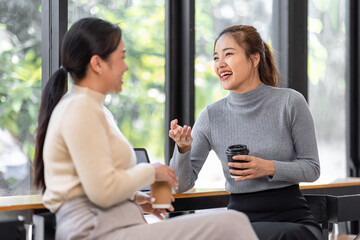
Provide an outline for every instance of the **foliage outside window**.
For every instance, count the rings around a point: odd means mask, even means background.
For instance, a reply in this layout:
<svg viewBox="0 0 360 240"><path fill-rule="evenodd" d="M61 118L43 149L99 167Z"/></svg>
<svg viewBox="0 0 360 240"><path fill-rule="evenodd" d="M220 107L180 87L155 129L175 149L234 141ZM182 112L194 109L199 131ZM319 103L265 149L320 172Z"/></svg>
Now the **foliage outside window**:
<svg viewBox="0 0 360 240"><path fill-rule="evenodd" d="M309 103L314 120L316 129L320 161L321 163L321 178L325 179L334 178L344 178L346 175L346 141L345 132L346 120L345 91L346 87L345 76L345 51L346 39L345 16L345 0L309 0L308 19L308 67L309 85Z"/></svg>
<svg viewBox="0 0 360 240"><path fill-rule="evenodd" d="M196 37L195 82L196 89L195 108L195 116L197 117L200 112L205 106L222 98L228 94L228 91L223 90L218 79L213 70L213 58L214 42L220 32L227 27L234 25L250 25L256 27L264 40L270 43L272 12L272 1L264 0L257 0L253 1L243 0L196 0L195 31Z"/></svg>
<svg viewBox="0 0 360 240"><path fill-rule="evenodd" d="M165 95L164 91L165 73L165 34L164 29L165 15L164 0L145 0L137 1L101 0L93 1L69 0L69 26L80 18L87 17L98 17L119 25L123 32L123 38L126 49L126 62L129 67L129 71L124 76L124 80L123 91L119 94L108 95L105 101L105 104L113 114L122 132L129 141L135 147L143 147L147 149L152 161L164 161L164 139Z"/></svg>
<svg viewBox="0 0 360 240"><path fill-rule="evenodd" d="M165 15L164 0L134 0L130 1L106 0L89 1L81 0L69 0L69 26L78 19L90 16L99 17L119 25L123 31L123 37L127 51L126 61L130 68L124 77L124 89L121 94L108 96L105 101L106 105L112 112L121 130L134 147L144 147L148 149L151 159L163 161L164 153L164 111L165 107L164 80L165 51L164 26ZM34 149L34 138L41 93L41 0L24 0L8 1L0 0L0 172L0 196L28 194L32 192L30 172ZM316 128L323 176L345 177L345 12L345 0L310 0L309 5L309 52L309 101ZM264 0L196 0L195 32L196 39L195 80L195 117L207 105L229 94L223 90L213 70L213 43L219 32L226 27L235 24L246 24L255 26L265 40L271 44L272 1ZM202 186L205 182L214 186L224 186L221 166L214 153L211 153L201 172L197 186Z"/></svg>
<svg viewBox="0 0 360 240"><path fill-rule="evenodd" d="M252 25L258 30L264 40L271 44L272 4L272 0L195 0L195 34L196 39L195 44L196 48L195 63L195 120L203 108L207 105L216 101L228 95L228 91L222 89L221 85L213 69L213 58L214 42L220 32L225 28L234 25ZM224 187L224 178L221 165L215 153L211 151L208 158L201 171L196 186L201 187L206 187L210 186L215 187Z"/></svg>
<svg viewBox="0 0 360 240"><path fill-rule="evenodd" d="M147 147L152 160L163 161L164 151L164 111L165 107L164 80L164 34L164 22L165 16L163 0L153 1L78 1L69 1L69 26L79 18L92 16L102 18L114 23L118 23L123 31L123 39L126 45L127 53L126 59L129 69L124 78L124 91L119 95L111 95L106 98L105 104L112 112L122 131L134 147ZM0 5L1 16L0 21L0 62L2 66L0 72L0 195L22 195L31 193L31 166L34 153L34 139L41 94L41 0L20 0L18 1L2 1Z"/></svg>
<svg viewBox="0 0 360 240"><path fill-rule="evenodd" d="M0 106L0 196L29 194L31 191L31 162L34 152L34 138L36 127L37 116L40 102L41 92L41 46L40 42L41 38L41 0L27 0L5 1L1 0L0 5Z"/></svg>

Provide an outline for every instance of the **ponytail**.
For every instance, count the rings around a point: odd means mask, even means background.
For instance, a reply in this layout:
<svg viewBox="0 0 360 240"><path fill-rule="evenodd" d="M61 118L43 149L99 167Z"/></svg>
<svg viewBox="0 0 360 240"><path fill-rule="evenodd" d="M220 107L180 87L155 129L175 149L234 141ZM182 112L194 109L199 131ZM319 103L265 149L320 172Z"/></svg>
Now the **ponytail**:
<svg viewBox="0 0 360 240"><path fill-rule="evenodd" d="M42 97L38 119L38 125L36 135L35 146L34 169L34 183L37 188L41 188L44 193L46 188L44 174L43 149L47 130L50 118L53 111L55 107L67 90L67 71L62 67L52 74L42 93Z"/></svg>
<svg viewBox="0 0 360 240"><path fill-rule="evenodd" d="M69 72L75 84L77 84L85 78L90 60L93 55L97 55L106 60L117 48L121 40L121 30L118 26L97 18L83 18L72 25L65 35L62 43L60 60L63 66L51 76L43 92L38 119L38 125L35 143L34 172L34 183L36 187L45 191L46 187L44 176L44 171L43 152L45 139L47 130L51 115L55 107L67 90L67 73Z"/></svg>
<svg viewBox="0 0 360 240"><path fill-rule="evenodd" d="M272 52L272 48L265 42L263 42L264 46L264 50L263 53L265 54L260 54L261 58L260 57L259 70L259 76L261 80L264 84L276 87L279 87L281 79L280 74L277 69L275 61Z"/></svg>

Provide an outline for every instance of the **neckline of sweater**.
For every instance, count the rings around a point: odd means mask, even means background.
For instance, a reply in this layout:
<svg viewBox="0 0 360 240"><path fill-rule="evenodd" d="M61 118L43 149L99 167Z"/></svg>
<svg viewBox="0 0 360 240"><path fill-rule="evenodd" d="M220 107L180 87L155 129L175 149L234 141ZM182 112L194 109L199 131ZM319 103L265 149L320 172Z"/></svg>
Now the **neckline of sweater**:
<svg viewBox="0 0 360 240"><path fill-rule="evenodd" d="M105 95L101 93L90 89L86 87L81 87L77 85L73 85L71 88L70 93L79 94L86 94L90 96L90 97L94 99L98 102L102 104L105 99L106 95Z"/></svg>
<svg viewBox="0 0 360 240"><path fill-rule="evenodd" d="M255 102L263 98L265 92L266 86L266 85L262 83L256 88L248 92L244 93L241 94L230 91L230 92L227 98L230 103L236 105L242 105L251 103L255 101Z"/></svg>

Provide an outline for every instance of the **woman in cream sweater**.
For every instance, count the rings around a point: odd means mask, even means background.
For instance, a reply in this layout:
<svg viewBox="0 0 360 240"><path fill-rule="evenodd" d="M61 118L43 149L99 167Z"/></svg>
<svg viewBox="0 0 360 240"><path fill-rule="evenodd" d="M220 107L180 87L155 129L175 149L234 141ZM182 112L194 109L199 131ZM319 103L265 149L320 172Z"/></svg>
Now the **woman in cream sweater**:
<svg viewBox="0 0 360 240"><path fill-rule="evenodd" d="M143 216L143 212L154 214L161 217L160 213L166 214L165 210L151 209L151 196L137 191L143 187L156 181L168 181L173 188L177 188L177 177L173 169L162 164L136 164L136 158L132 147L118 128L111 113L102 105L107 93L121 93L123 83L122 76L129 69L125 62L125 47L119 27L97 18L86 18L78 21L71 27L64 37L61 55L62 65L50 78L44 90L38 120L35 160L35 185L43 190L43 202L48 209L56 214L56 239L198 239L257 239L245 215L234 211L210 214L202 214L176 218L153 224L147 224ZM67 76L69 72L74 84L67 93ZM236 221L242 223L234 228L231 223Z"/></svg>

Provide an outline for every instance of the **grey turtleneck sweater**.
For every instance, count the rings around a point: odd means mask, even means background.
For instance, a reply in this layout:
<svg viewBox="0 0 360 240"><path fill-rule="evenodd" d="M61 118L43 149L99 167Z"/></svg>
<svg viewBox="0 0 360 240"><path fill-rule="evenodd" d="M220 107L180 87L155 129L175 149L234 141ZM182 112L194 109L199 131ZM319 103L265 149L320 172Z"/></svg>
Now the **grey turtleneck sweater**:
<svg viewBox="0 0 360 240"><path fill-rule="evenodd" d="M313 182L320 176L320 170L316 140L313 120L307 103L301 94L291 89L272 87L262 84L253 91L242 94L232 92L226 97L210 105L203 109L193 127L192 134L193 140L191 148L188 152L180 154L176 146L169 166L174 167L179 179L179 187L178 192L183 192L193 187L199 173L208 155L210 150L214 150L221 161L226 182L226 190L232 193L244 193L284 187L301 182ZM265 177L239 182L230 177L226 152L227 147L235 144L244 144L248 146L251 155L268 160L272 160L275 165L275 173L273 177Z"/></svg>

